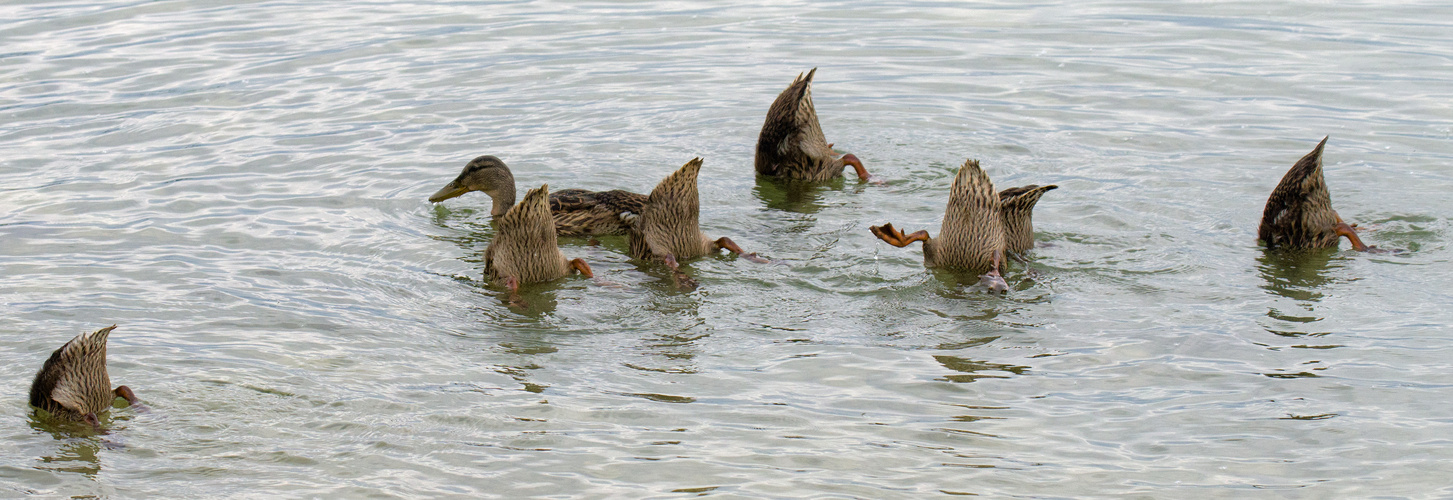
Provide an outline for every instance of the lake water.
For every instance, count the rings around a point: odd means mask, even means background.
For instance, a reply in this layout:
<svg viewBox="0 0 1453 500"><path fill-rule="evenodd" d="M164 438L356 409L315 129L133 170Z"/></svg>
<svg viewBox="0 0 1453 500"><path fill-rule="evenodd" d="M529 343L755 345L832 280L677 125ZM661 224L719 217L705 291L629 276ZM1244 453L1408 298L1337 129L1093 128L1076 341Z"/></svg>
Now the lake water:
<svg viewBox="0 0 1453 500"><path fill-rule="evenodd" d="M1453 267L1449 267L1453 177L1453 10L1439 3L893 2L722 5L675 2L406 2L24 1L0 4L0 315L0 496L522 498L766 497L913 498L975 494L993 498L1453 498ZM525 187L647 190L693 156L702 156L702 228L775 260L766 266L725 255L689 262L700 288L679 293L662 267L627 259L622 238L561 240L565 255L585 258L608 286L577 277L525 289L526 309L482 281L482 251L493 237L488 198L478 192L434 206L425 199L478 154L501 156ZM1058 183L1038 205L1032 271L1010 266L1008 296L988 296L968 278L925 271L920 247L891 248L867 232L882 222L937 233L953 172L976 157L999 186ZM151 410L114 409L106 436L70 435L32 417L24 392L48 354L76 334L116 323L109 363L113 383L130 385ZM889 182L859 185L855 177L807 190L754 179L751 154L767 107L795 75L818 66L814 97L828 139ZM1370 255L1343 249L1293 257L1265 253L1254 241L1262 206L1281 175L1327 134L1326 175L1338 212L1364 229L1367 243L1406 252Z"/></svg>

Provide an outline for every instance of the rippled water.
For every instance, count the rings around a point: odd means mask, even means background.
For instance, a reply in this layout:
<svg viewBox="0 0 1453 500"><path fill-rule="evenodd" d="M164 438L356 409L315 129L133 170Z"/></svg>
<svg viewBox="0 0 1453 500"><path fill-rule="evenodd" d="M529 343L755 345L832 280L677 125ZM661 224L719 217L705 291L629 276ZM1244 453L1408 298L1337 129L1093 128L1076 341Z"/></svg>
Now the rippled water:
<svg viewBox="0 0 1453 500"><path fill-rule="evenodd" d="M8 393L0 404L0 482L5 496L232 497L682 497L686 496L919 498L933 495L1354 498L1453 497L1453 390L1448 240L1453 150L1453 11L1435 3L1123 2L988 3L889 2L723 6L674 2L346 3L156 1L101 3L28 1L0 7L0 368ZM482 281L482 251L494 234L481 193L432 206L424 199L480 153L505 158L524 187L646 190L692 156L704 156L702 228L779 262L763 266L724 255L690 262L699 290L674 292L663 268L626 259L623 240L562 240L566 255L585 258L614 288L575 278L527 289L523 311ZM922 268L920 248L893 249L866 230L884 222L936 233L953 171L971 156L1002 186L1056 182L1035 213L1041 249L1007 274L1014 291L1001 299ZM754 179L751 154L766 107L797 73L819 66L814 95L829 141L861 158L886 186L843 181L804 191ZM113 410L107 436L71 435L32 418L24 393L46 355L75 334L112 324L111 378L134 388L151 411ZM1289 166L1328 133L1327 176L1339 213L1368 230L1367 242L1408 252L1368 256L1345 250L1292 258L1261 252L1254 233L1266 196Z"/></svg>

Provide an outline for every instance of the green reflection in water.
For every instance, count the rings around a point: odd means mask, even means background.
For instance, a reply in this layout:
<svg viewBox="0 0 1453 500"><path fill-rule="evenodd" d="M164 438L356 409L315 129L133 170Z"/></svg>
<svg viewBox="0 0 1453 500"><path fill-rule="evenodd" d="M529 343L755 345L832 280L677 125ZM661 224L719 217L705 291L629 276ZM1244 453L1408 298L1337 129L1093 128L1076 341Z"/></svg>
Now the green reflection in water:
<svg viewBox="0 0 1453 500"><path fill-rule="evenodd" d="M1303 302L1319 302L1324 296L1320 290L1334 281L1328 273L1341 267L1335 264L1339 251L1335 249L1299 252L1264 251L1258 259L1258 269L1264 282L1261 288L1272 294Z"/></svg>
<svg viewBox="0 0 1453 500"><path fill-rule="evenodd" d="M771 209L807 214L814 214L826 207L821 195L821 190L826 189L840 188L843 184L843 179L837 179L821 183L816 183L772 178L767 176L757 175L756 184L753 190L755 196Z"/></svg>
<svg viewBox="0 0 1453 500"><path fill-rule="evenodd" d="M121 448L121 445L105 438L89 425L82 422L73 422L53 418L42 410L35 409L31 413L28 424L33 430L50 434L59 444L54 454L39 457L40 464L36 468L40 470L75 473L94 479L101 470L101 465L98 454L103 446L109 449ZM124 417L115 419L111 411L101 416L101 427L114 430L118 423L129 419Z"/></svg>
<svg viewBox="0 0 1453 500"><path fill-rule="evenodd" d="M1262 289L1275 296L1293 300L1301 311L1288 311L1275 306L1268 307L1266 315L1274 321L1273 326L1264 327L1267 332L1283 337L1320 337L1332 333L1327 331L1308 331L1310 326L1323 320L1322 316L1315 313L1316 304L1325 297L1323 289L1336 281L1332 276L1332 272L1340 268L1339 250L1334 249L1311 251L1263 251L1259 257L1257 267L1263 281ZM1304 327L1288 328L1275 325L1300 324Z"/></svg>
<svg viewBox="0 0 1453 500"><path fill-rule="evenodd" d="M935 355L934 358L945 367L965 374L961 375L947 375L937 380L959 383L970 383L985 378L1009 378L1009 376L998 373L984 373L988 372L1003 372L1015 375L1023 375L1031 368L1027 366L995 363L945 355Z"/></svg>

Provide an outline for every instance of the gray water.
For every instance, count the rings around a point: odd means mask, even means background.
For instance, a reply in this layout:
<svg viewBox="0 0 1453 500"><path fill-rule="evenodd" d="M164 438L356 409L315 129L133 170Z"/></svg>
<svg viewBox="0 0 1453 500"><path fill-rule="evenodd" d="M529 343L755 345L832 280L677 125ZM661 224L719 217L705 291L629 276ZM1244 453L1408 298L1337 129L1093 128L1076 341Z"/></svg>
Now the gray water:
<svg viewBox="0 0 1453 500"><path fill-rule="evenodd" d="M1158 2L710 4L672 2L344 3L214 1L22 2L0 4L0 377L0 495L136 497L741 497L912 498L972 494L998 498L1453 498L1453 393L1449 248L1453 145L1453 8L1417 3ZM481 153L503 157L524 187L648 190L689 158L702 156L702 228L775 260L763 266L725 254L688 263L699 289L677 292L663 267L629 260L621 238L561 240L565 255L585 258L607 285L576 277L525 289L525 309L482 280L482 251L493 236L487 196L476 193L433 206L425 198ZM1030 265L1011 265L1008 296L989 296L968 277L926 272L920 248L894 249L867 232L882 222L937 233L953 172L968 158L978 158L998 186L1057 183L1035 211L1038 240ZM753 178L753 146L768 104L799 73L818 66L814 98L829 141L859 157L886 186L846 180L801 190ZM113 409L104 436L66 431L32 416L24 392L47 355L76 334L114 324L108 362L113 383L130 385L151 410ZM1292 257L1264 253L1254 239L1263 204L1281 175L1327 134L1326 175L1338 211L1390 255L1332 251Z"/></svg>

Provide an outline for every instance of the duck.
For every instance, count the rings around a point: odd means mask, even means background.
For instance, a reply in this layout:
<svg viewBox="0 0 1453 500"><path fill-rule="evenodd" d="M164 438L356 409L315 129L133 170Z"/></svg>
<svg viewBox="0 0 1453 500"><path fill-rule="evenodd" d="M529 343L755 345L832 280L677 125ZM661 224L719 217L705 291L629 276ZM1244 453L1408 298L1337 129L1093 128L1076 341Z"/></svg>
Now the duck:
<svg viewBox="0 0 1453 500"><path fill-rule="evenodd" d="M99 416L110 409L115 398L125 398L131 406L139 404L139 400L131 389L124 385L112 388L106 365L106 351L108 336L117 326L113 325L90 333L81 333L53 352L36 375L30 389L30 402L32 406L47 412L53 417L65 421L85 422L100 430Z"/></svg>
<svg viewBox="0 0 1453 500"><path fill-rule="evenodd" d="M550 281L561 278L575 271L589 278L594 278L590 266L582 259L567 259L558 247L556 229L548 203L549 191L548 184L544 184L539 188L530 190L519 204L513 206L497 219L497 231L495 237L486 248L484 255L486 273L490 280L504 285L514 294L522 284Z"/></svg>
<svg viewBox="0 0 1453 500"><path fill-rule="evenodd" d="M1006 247L1005 216L1002 210L1001 198L977 160L969 159L959 169L952 183L949 198L939 236L935 239L924 229L907 235L889 223L868 228L873 235L896 247L904 247L922 241L925 267L979 273L981 282L994 292L1004 293L1009 290L1001 271Z"/></svg>
<svg viewBox="0 0 1453 500"><path fill-rule="evenodd" d="M811 82L817 67L804 74L800 74L773 102L769 109L758 139L755 156L755 169L760 175L796 180L819 182L842 177L844 168L849 165L853 166L860 181L867 181L871 177L861 162L854 154L838 154L826 140L811 98Z"/></svg>
<svg viewBox="0 0 1453 500"><path fill-rule="evenodd" d="M558 236L624 235L627 231L627 224L623 221L622 216L638 215L646 199L644 195L621 190L595 192L582 189L567 189L549 194L549 206ZM457 178L429 197L429 202L438 203L474 191L481 191L490 196L493 201L491 216L503 216L516 202L516 187L512 172L502 160L492 155L484 155L470 160Z"/></svg>
<svg viewBox="0 0 1453 500"><path fill-rule="evenodd" d="M1005 189L999 192L999 196L1007 253L1020 254L1034 247L1032 211L1042 195L1051 190L1058 189L1057 185L1029 185Z"/></svg>
<svg viewBox="0 0 1453 500"><path fill-rule="evenodd" d="M679 270L679 262L703 256L725 249L754 262L764 263L769 261L753 253L748 253L728 237L712 239L699 229L699 207L698 176L703 164L702 157L692 159L660 182L650 193L639 216L631 219L631 229L627 237L631 257L641 260L662 262L672 271L678 288L694 288L697 283Z"/></svg>
<svg viewBox="0 0 1453 500"><path fill-rule="evenodd" d="M1324 137L1312 151L1297 161L1281 180L1268 198L1258 232L1259 239L1270 249L1306 250L1338 247L1341 237L1346 237L1356 251L1368 251L1377 249L1362 242L1354 226L1347 224L1331 206L1330 194L1324 178L1322 156L1328 137Z"/></svg>

